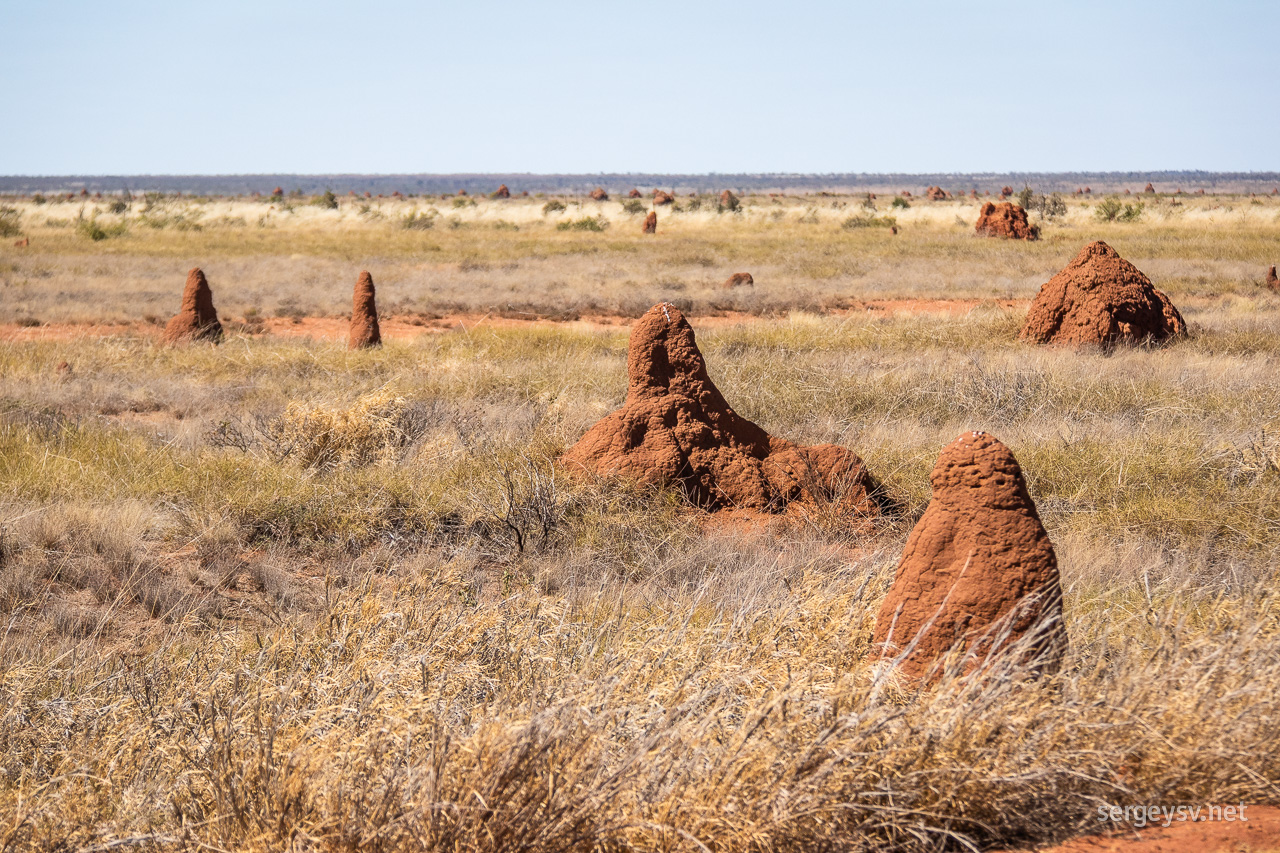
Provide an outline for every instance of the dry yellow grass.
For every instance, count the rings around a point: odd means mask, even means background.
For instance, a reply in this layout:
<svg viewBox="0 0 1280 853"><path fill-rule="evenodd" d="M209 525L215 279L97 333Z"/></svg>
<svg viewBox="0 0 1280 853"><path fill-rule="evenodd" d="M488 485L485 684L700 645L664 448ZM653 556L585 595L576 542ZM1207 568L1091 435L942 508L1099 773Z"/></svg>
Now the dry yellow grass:
<svg viewBox="0 0 1280 853"><path fill-rule="evenodd" d="M692 303L691 318L732 307L762 316L698 331L713 377L735 408L774 434L857 449L903 511L871 534L819 512L749 529L709 524L671 493L565 480L553 460L625 392L625 329L479 326L348 353L341 343L232 333L221 347L164 348L134 332L56 340L0 340L0 848L114 850L950 850L1045 841L1091 828L1099 803L1280 802L1280 301L1251 278L1280 244L1275 202L1187 200L1185 215L1102 225L1074 208L1038 245L978 240L953 221L973 208L964 202L919 203L899 215L903 233L839 227L859 201L747 199L746 213L666 215L659 240L644 240L615 204L605 232L566 232L542 222L541 200L439 209L465 226L409 231L392 226L413 202L383 202L383 221L343 208L266 211L267 204L210 204L201 231L131 225L126 234L94 243L71 226L31 226L32 247L0 249L4 320L137 319L175 307L186 265L207 270L224 317L280 309L340 314L359 267L377 277L385 311L507 310L624 312L670 296ZM988 428L1012 447L1024 469L1061 559L1072 650L1064 671L1049 680L997 665L982 678L914 692L882 676L866 660L873 618L939 449L963 429ZM990 302L960 315L823 312L841 300L894 296L1026 297L1089 238L1112 241L1178 301L1194 331L1189 341L1110 353L1033 349L1015 342L1019 316ZM752 271L753 294L715 289L728 271Z"/></svg>

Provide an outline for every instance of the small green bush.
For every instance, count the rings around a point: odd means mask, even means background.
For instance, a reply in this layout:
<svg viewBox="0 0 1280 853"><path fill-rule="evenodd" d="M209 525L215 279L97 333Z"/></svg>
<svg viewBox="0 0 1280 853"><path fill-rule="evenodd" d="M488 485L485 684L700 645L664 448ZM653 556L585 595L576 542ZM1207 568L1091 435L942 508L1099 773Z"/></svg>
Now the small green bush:
<svg viewBox="0 0 1280 853"><path fill-rule="evenodd" d="M317 206L323 209L338 209L339 205L336 195L330 190L326 190L324 194L316 198L312 203Z"/></svg>
<svg viewBox="0 0 1280 853"><path fill-rule="evenodd" d="M627 199L622 201L622 208L625 213L632 215L638 215L645 212L646 205L644 201L640 199Z"/></svg>
<svg viewBox="0 0 1280 853"><path fill-rule="evenodd" d="M457 197L453 199L452 206L456 209L468 207L475 207L476 203L475 200L469 197Z"/></svg>
<svg viewBox="0 0 1280 853"><path fill-rule="evenodd" d="M563 202L558 200L550 200L543 205L542 210L543 215L545 216L551 213L565 211L567 208Z"/></svg>
<svg viewBox="0 0 1280 853"><path fill-rule="evenodd" d="M47 200L45 196L41 193L37 193L33 195L32 200L35 205L41 205L45 204Z"/></svg>
<svg viewBox="0 0 1280 853"><path fill-rule="evenodd" d="M894 208L905 209L910 208L910 202L905 197L897 196L893 198L890 206Z"/></svg>
<svg viewBox="0 0 1280 853"><path fill-rule="evenodd" d="M107 207L108 212L119 215L125 213L128 209L128 203L122 199L115 199L109 203Z"/></svg>
<svg viewBox="0 0 1280 853"><path fill-rule="evenodd" d="M846 229L869 228L867 227L890 228L896 226L897 222L895 217L889 216L878 217L871 215L856 215L848 218L842 223L842 227Z"/></svg>
<svg viewBox="0 0 1280 853"><path fill-rule="evenodd" d="M416 209L400 219L400 227L406 230L427 230L432 229L435 225L435 219L438 213L433 209L423 213L419 213Z"/></svg>
<svg viewBox="0 0 1280 853"><path fill-rule="evenodd" d="M122 235L128 230L125 222L119 222L104 226L98 223L96 214L87 220L82 218L77 223L76 227L77 233L87 237L95 242Z"/></svg>
<svg viewBox="0 0 1280 853"><path fill-rule="evenodd" d="M1141 202L1131 203L1122 203L1117 197L1109 197L1098 203L1094 211L1094 217L1103 222L1122 222L1131 223L1140 221L1144 211L1144 206Z"/></svg>
<svg viewBox="0 0 1280 853"><path fill-rule="evenodd" d="M558 223L556 227L558 231L582 231L603 232L611 225L603 215L594 217L584 217L577 220L568 220Z"/></svg>
<svg viewBox="0 0 1280 853"><path fill-rule="evenodd" d="M13 237L21 234L21 213L15 208L4 206L0 208L0 237Z"/></svg>

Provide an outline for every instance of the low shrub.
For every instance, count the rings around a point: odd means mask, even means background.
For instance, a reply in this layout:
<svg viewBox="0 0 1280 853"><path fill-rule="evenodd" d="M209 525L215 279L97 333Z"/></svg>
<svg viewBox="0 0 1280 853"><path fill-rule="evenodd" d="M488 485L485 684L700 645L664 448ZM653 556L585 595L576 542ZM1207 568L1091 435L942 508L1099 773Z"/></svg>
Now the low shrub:
<svg viewBox="0 0 1280 853"><path fill-rule="evenodd" d="M895 217L887 216L879 217L872 215L855 215L848 218L842 223L842 227L846 229L852 229L873 227L878 228L890 228L896 226L897 222Z"/></svg>
<svg viewBox="0 0 1280 853"><path fill-rule="evenodd" d="M610 223L603 215L592 217L585 217L575 220L567 220L558 223L556 227L558 231L582 231L603 232L609 227Z"/></svg>

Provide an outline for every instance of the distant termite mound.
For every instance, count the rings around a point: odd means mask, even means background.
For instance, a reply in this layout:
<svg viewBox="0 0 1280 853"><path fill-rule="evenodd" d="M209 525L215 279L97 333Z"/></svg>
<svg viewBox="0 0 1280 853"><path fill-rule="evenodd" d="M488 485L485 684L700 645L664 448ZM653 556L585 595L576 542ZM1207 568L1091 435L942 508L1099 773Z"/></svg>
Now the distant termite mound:
<svg viewBox="0 0 1280 853"><path fill-rule="evenodd" d="M1030 308L1019 338L1036 343L1109 346L1119 342L1160 341L1186 334L1186 324L1178 310L1163 293L1156 289L1145 275L1104 242L1096 241L1085 246L1073 260L1041 288Z"/></svg>
<svg viewBox="0 0 1280 853"><path fill-rule="evenodd" d="M654 189L653 202L656 205L665 205L674 203L675 197L671 194L659 189Z"/></svg>
<svg viewBox="0 0 1280 853"><path fill-rule="evenodd" d="M221 341L223 331L213 304L211 290L202 269L192 267L187 276L180 310L167 324L162 337L162 343L173 344L189 341L209 341L216 343Z"/></svg>
<svg viewBox="0 0 1280 853"><path fill-rule="evenodd" d="M607 201L610 197L603 187L597 187L591 191L590 198L595 201Z"/></svg>
<svg viewBox="0 0 1280 853"><path fill-rule="evenodd" d="M750 273L744 272L733 273L722 285L723 289L730 289L742 286L754 286L754 281L753 277Z"/></svg>
<svg viewBox="0 0 1280 853"><path fill-rule="evenodd" d="M647 215L643 222L642 229L642 234L656 234L657 226L657 216L656 211L650 211Z"/></svg>
<svg viewBox="0 0 1280 853"><path fill-rule="evenodd" d="M1156 191L1152 183L1148 182L1145 187L1143 191L1145 193L1149 193L1154 194Z"/></svg>
<svg viewBox="0 0 1280 853"><path fill-rule="evenodd" d="M628 194L628 198L642 198L641 192L636 188L632 188Z"/></svg>
<svg viewBox="0 0 1280 853"><path fill-rule="evenodd" d="M1001 190L1000 197L1003 199L1007 198L1013 195L1013 191L1012 187L1008 186L1004 186Z"/></svg>
<svg viewBox="0 0 1280 853"><path fill-rule="evenodd" d="M1267 286L1274 291L1280 291L1280 278L1277 277L1277 269L1275 265L1271 265L1268 270L1265 281Z"/></svg>
<svg viewBox="0 0 1280 853"><path fill-rule="evenodd" d="M375 298L375 287L371 274L367 271L361 271L353 291L353 310L349 330L349 349L354 350L376 347L382 344Z"/></svg>
<svg viewBox="0 0 1280 853"><path fill-rule="evenodd" d="M1027 212L1022 207L1011 202L998 203L988 202L983 205L976 226L976 234L983 236L1030 240L1036 240L1039 236L1039 228L1029 223Z"/></svg>
<svg viewBox="0 0 1280 853"><path fill-rule="evenodd" d="M939 186L929 186L926 191L926 195L929 200L936 201L945 200L951 196Z"/></svg>
<svg viewBox="0 0 1280 853"><path fill-rule="evenodd" d="M719 204L722 209L732 211L737 211L740 207L740 199L731 191L726 189L721 192L719 198Z"/></svg>
<svg viewBox="0 0 1280 853"><path fill-rule="evenodd" d="M603 476L617 476L657 485L676 485L691 502L706 509L741 508L778 512L794 501L836 501L850 512L870 518L879 511L867 492L872 483L859 456L835 444L803 447L769 436L763 429L734 412L710 378L691 326L675 306L664 302L650 309L632 328L628 351L628 392L623 406L597 423L561 458L567 468Z"/></svg>
<svg viewBox="0 0 1280 853"><path fill-rule="evenodd" d="M497 190L492 193L491 197L497 199L509 199L511 194L508 188L505 184L501 184Z"/></svg>
<svg viewBox="0 0 1280 853"><path fill-rule="evenodd" d="M873 639L880 655L896 662L899 671L912 678L926 677L949 651L962 654L961 671L969 672L1015 646L1025 661L1043 670L1057 670L1068 641L1062 618L1062 595L1056 555L1029 494L1019 465L1007 447L985 432L965 433L943 450L930 476L933 493L927 509L908 537L895 579L878 612Z"/></svg>

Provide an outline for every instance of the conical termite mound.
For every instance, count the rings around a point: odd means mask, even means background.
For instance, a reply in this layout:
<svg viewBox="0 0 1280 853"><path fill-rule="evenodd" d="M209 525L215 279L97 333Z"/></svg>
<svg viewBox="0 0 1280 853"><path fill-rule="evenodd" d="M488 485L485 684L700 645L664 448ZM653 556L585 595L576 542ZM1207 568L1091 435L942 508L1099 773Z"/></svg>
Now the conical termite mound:
<svg viewBox="0 0 1280 853"><path fill-rule="evenodd" d="M349 349L354 350L376 347L382 344L375 298L375 288L371 273L362 270L355 285L353 295L353 309L349 331Z"/></svg>
<svg viewBox="0 0 1280 853"><path fill-rule="evenodd" d="M1056 670L1068 643L1062 617L1062 595L1056 554L1029 494L1019 465L1007 446L982 431L964 434L943 449L930 477L933 491L931 502L908 538L895 579L878 612L874 634L875 648L883 658L895 661L899 671L910 678L927 677L950 651L963 655L961 671L971 671L997 655L1015 649L1026 662L1041 670Z"/></svg>
<svg viewBox="0 0 1280 853"><path fill-rule="evenodd" d="M978 235L1013 239L1036 240L1039 236L1039 228L1029 222L1027 212L1022 207L1011 202L994 203L988 202L983 205L975 230Z"/></svg>
<svg viewBox="0 0 1280 853"><path fill-rule="evenodd" d="M650 211L644 220L642 226L642 234L656 234L657 226L657 216L656 211Z"/></svg>
<svg viewBox="0 0 1280 853"><path fill-rule="evenodd" d="M207 341L218 343L222 340L223 331L213 304L211 290L202 269L192 267L187 276L180 310L167 324L161 340L165 345L189 341Z"/></svg>
<svg viewBox="0 0 1280 853"><path fill-rule="evenodd" d="M623 406L597 423L561 459L569 469L605 476L616 476L651 484L677 486L691 503L706 509L743 508L779 513L793 501L830 501L853 514L872 519L879 511L869 492L875 487L858 455L837 445L799 446L769 435L762 428L734 412L710 378L691 326L676 307L665 302L650 309L632 328L628 351L628 392Z"/></svg>
<svg viewBox="0 0 1280 853"><path fill-rule="evenodd" d="M1094 345L1109 346L1122 342L1161 341L1186 334L1186 322L1166 295L1156 289L1145 275L1104 242L1096 241L1087 245L1068 265L1041 287L1029 310L1019 338L1041 344Z"/></svg>

